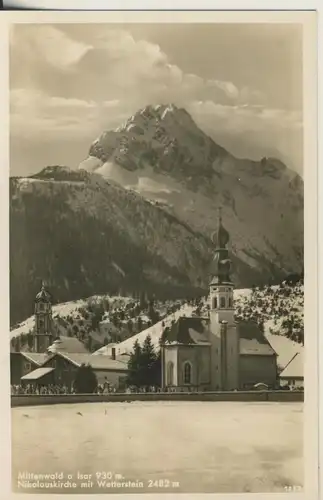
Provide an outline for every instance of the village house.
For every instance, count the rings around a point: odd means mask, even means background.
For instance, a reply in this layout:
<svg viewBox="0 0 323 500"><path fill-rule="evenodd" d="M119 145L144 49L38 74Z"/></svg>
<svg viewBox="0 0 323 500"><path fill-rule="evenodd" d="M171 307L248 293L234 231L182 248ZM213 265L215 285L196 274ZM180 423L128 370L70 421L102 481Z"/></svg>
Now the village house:
<svg viewBox="0 0 323 500"><path fill-rule="evenodd" d="M127 374L127 359L114 359L104 356L93 356L92 354L68 353L58 352L52 355L38 368L22 377L22 382L38 385L47 385L51 384L58 385L64 385L71 391L78 368L82 365L90 365L94 372L100 385L106 384L117 389L124 387L125 382L125 378Z"/></svg>
<svg viewBox="0 0 323 500"><path fill-rule="evenodd" d="M296 353L280 374L279 377L281 386L287 386L292 389L300 388L304 388L304 368L303 351L299 351L301 352Z"/></svg>
<svg viewBox="0 0 323 500"><path fill-rule="evenodd" d="M33 371L42 366L46 359L47 355L46 353L24 352L10 352L10 379L12 385L19 385L22 377L32 371Z"/></svg>
<svg viewBox="0 0 323 500"><path fill-rule="evenodd" d="M33 344L30 352L10 352L11 385L27 384L35 386L58 385L63 385L71 389L74 381L77 370L82 364L91 365L97 377L98 384L105 384L112 387L119 388L124 386L124 382L127 372L127 355L116 358L115 351L111 357L101 356L93 356L86 348L83 342L74 337L62 336L55 338L52 316L52 308L50 295L42 284L41 290L35 297L35 324L33 334Z"/></svg>

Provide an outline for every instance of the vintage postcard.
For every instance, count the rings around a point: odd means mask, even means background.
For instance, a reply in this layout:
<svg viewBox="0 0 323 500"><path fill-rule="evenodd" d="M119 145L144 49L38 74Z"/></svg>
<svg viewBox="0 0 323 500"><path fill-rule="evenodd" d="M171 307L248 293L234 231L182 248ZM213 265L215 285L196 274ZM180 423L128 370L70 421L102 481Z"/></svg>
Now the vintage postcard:
<svg viewBox="0 0 323 500"><path fill-rule="evenodd" d="M9 94L9 207L10 329L4 343L8 360L6 391L10 400L10 480L12 494L172 494L277 494L316 498L318 469L317 296L317 237L316 12L113 12L92 13L44 12L9 16L6 24Z"/></svg>

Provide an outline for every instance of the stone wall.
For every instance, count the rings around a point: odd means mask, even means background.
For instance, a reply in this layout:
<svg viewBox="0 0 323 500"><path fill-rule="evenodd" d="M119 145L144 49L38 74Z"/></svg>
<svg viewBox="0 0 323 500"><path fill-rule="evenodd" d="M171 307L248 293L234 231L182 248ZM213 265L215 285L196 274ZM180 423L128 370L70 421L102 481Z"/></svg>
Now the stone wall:
<svg viewBox="0 0 323 500"><path fill-rule="evenodd" d="M11 407L54 404L84 403L91 402L115 402L140 401L212 401L263 402L304 402L304 392L300 391L238 391L236 392L216 392L194 393L160 393L112 394L103 394L99 395L95 394L65 395L15 395L11 396Z"/></svg>

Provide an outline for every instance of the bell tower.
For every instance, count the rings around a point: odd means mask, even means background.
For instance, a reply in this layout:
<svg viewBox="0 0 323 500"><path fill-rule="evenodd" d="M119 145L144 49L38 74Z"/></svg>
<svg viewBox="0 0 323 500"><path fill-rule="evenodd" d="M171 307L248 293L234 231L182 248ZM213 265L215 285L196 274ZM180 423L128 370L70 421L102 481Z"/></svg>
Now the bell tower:
<svg viewBox="0 0 323 500"><path fill-rule="evenodd" d="M43 282L40 292L36 295L34 311L35 315L34 340L33 345L33 352L46 352L48 348L52 343L53 339L52 324L52 310L51 299L50 295L46 290Z"/></svg>
<svg viewBox="0 0 323 500"><path fill-rule="evenodd" d="M213 385L215 389L224 390L232 390L238 388L239 368L239 334L234 319L234 297L233 299L234 285L230 276L232 264L227 246L230 238L228 232L224 227L222 223L222 218L221 209L219 209L218 227L216 232L212 235L212 240L215 246L215 254L212 263L212 275L209 287L210 325L212 352L212 375Z"/></svg>
<svg viewBox="0 0 323 500"><path fill-rule="evenodd" d="M234 285L230 277L231 267L231 262L227 245L229 241L229 234L222 224L222 220L221 209L219 209L219 218L217 231L213 234L212 239L215 246L215 253L212 264L212 278L210 284L210 316L213 316L219 324L224 321L231 325L234 323L234 308L233 295Z"/></svg>

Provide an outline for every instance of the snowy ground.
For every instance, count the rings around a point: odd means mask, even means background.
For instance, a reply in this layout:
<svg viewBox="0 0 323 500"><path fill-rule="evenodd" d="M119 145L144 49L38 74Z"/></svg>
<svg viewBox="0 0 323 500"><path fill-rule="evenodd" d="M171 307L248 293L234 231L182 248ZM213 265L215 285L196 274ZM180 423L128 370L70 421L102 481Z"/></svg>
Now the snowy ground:
<svg viewBox="0 0 323 500"><path fill-rule="evenodd" d="M12 453L13 489L17 491L17 477L19 472L40 473L64 473L64 481L70 472L77 485L76 490L46 490L46 492L119 493L232 492L273 492L282 491L289 486L297 487L303 484L303 405L298 403L183 402L136 402L132 403L95 403L12 408ZM116 490L98 485L95 473L121 474L124 478L118 482L141 481L143 486L132 490L125 486ZM93 484L91 490L85 491L77 477L77 472L92 475ZM155 480L160 480L161 487L156 487ZM33 488L29 493L39 491Z"/></svg>

